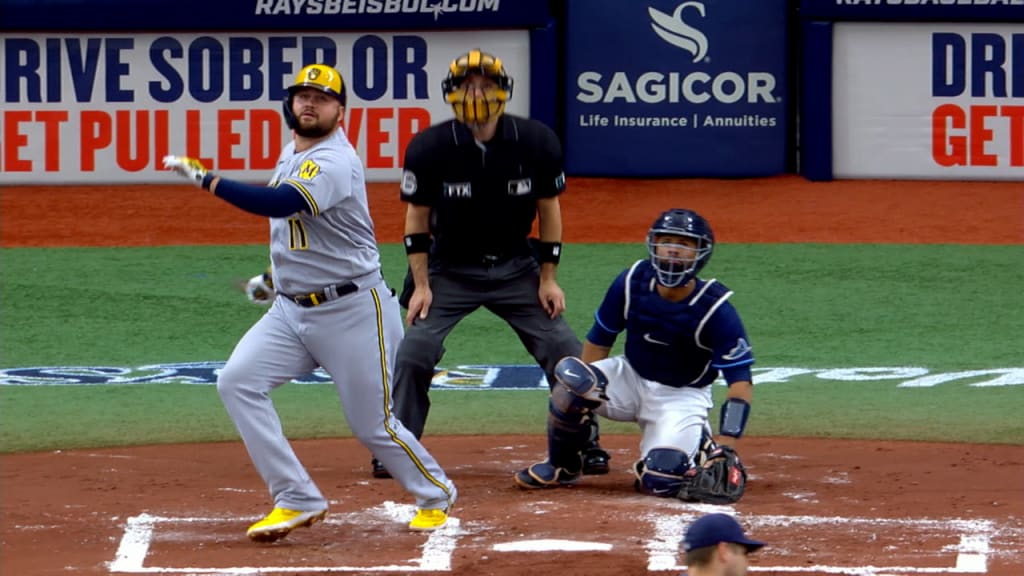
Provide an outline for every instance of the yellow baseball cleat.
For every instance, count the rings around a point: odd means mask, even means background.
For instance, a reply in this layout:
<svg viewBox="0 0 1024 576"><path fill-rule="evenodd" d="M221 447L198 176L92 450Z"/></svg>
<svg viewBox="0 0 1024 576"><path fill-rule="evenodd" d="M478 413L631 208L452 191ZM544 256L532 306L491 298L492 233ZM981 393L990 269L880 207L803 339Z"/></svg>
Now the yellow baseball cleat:
<svg viewBox="0 0 1024 576"><path fill-rule="evenodd" d="M249 527L247 535L251 541L265 543L274 542L283 538L296 528L312 526L316 522L323 520L328 510L298 511L275 507L266 517Z"/></svg>
<svg viewBox="0 0 1024 576"><path fill-rule="evenodd" d="M441 528L447 524L448 518L447 510L443 509L418 509L416 515L409 524L410 529L416 531L432 531Z"/></svg>

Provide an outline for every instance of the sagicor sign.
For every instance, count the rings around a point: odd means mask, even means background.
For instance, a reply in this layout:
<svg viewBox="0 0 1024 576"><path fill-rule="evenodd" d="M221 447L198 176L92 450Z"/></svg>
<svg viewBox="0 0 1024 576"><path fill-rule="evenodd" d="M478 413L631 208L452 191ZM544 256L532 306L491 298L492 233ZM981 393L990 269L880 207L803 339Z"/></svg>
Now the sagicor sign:
<svg viewBox="0 0 1024 576"><path fill-rule="evenodd" d="M647 8L652 21L652 29L666 42L690 52L693 56L693 62L698 62L706 56L708 49L708 41L707 36L697 29L687 24L683 18L683 10L688 7L693 7L703 18L705 14L705 6L700 2L688 1L680 4L675 10L671 16L652 7Z"/></svg>

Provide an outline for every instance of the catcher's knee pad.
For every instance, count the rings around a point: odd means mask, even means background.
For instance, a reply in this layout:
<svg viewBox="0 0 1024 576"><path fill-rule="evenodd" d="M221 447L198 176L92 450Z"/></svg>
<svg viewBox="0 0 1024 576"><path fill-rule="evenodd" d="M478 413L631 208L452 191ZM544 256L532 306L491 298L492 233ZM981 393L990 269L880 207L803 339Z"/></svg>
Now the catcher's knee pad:
<svg viewBox="0 0 1024 576"><path fill-rule="evenodd" d="M670 448L656 448L649 451L643 459L636 462L634 472L637 478L634 488L643 493L663 497L675 497L678 493L686 480L686 475L690 468L690 459L685 452Z"/></svg>
<svg viewBox="0 0 1024 576"><path fill-rule="evenodd" d="M560 360L553 371L557 382L551 393L551 405L562 416L575 419L579 416L585 415L602 404L607 383L607 378L601 371L585 363L578 358L570 356Z"/></svg>

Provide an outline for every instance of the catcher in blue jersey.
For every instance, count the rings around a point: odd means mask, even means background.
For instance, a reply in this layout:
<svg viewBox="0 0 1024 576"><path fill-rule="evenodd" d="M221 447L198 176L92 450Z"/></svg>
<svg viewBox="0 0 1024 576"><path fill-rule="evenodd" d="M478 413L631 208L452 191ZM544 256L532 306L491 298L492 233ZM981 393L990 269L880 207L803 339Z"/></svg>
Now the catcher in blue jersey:
<svg viewBox="0 0 1024 576"><path fill-rule="evenodd" d="M734 446L743 433L751 410L753 352L738 312L728 300L733 292L715 279L704 280L697 276L711 258L715 240L710 224L693 210L671 209L658 216L647 235L648 259L636 262L614 279L597 311L580 358L568 356L555 365L556 385L551 392L548 421L548 458L514 474L515 484L526 489L550 488L575 483L581 476L581 453L589 437L585 418L592 412L612 420L637 422L641 428L640 457L633 466L636 490L647 494L721 505L739 500L745 489L747 475ZM711 385L721 373L730 389L720 411L717 438L713 434L708 416L713 406ZM620 333L626 332L624 355L608 357Z"/></svg>

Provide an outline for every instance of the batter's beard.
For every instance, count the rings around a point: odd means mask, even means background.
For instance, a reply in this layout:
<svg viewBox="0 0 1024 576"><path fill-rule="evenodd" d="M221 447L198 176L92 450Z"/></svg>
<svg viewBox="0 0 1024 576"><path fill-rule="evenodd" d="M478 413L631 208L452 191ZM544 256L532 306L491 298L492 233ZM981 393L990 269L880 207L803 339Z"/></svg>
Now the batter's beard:
<svg viewBox="0 0 1024 576"><path fill-rule="evenodd" d="M329 134L333 129L335 125L332 125L325 127L318 124L308 127L303 127L301 124L295 128L295 133L301 137L314 139L323 137Z"/></svg>

